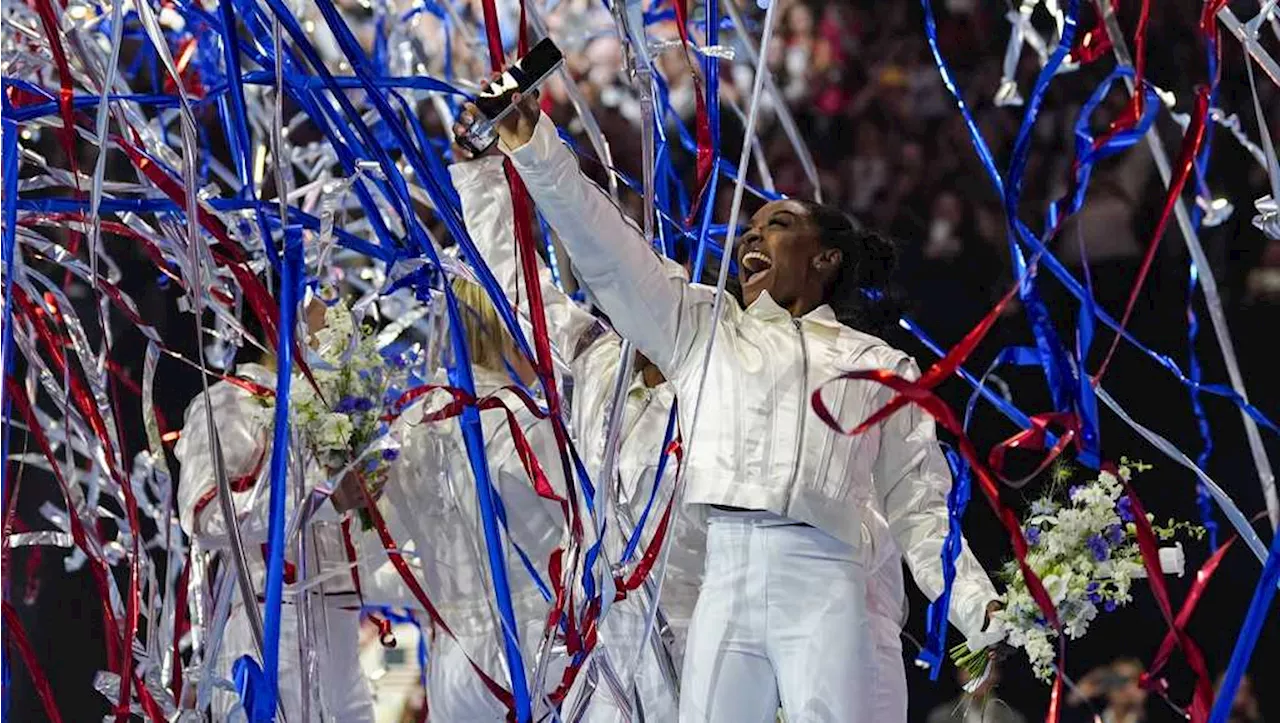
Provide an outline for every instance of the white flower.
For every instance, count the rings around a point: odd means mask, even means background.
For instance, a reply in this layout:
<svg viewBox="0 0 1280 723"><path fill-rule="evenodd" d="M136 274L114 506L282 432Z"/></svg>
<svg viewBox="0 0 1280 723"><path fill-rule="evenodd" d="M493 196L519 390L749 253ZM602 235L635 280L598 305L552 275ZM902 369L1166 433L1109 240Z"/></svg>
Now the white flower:
<svg viewBox="0 0 1280 723"><path fill-rule="evenodd" d="M1067 578L1059 575L1047 575L1042 581L1044 586L1055 606L1061 603L1066 597L1068 590L1069 583Z"/></svg>
<svg viewBox="0 0 1280 723"><path fill-rule="evenodd" d="M329 413L320 418L318 428L316 429L314 442L322 450L328 450L347 449L354 429L353 421L345 414Z"/></svg>

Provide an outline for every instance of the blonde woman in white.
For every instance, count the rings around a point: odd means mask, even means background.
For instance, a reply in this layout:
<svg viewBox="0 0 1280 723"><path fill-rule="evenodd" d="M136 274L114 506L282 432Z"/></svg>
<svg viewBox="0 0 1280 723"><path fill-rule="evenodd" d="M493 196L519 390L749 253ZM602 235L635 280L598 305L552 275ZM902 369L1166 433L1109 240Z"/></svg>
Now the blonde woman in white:
<svg viewBox="0 0 1280 723"><path fill-rule="evenodd" d="M500 618L496 609L487 553L478 511L476 483L457 415L431 420L427 416L450 405L454 396L438 389L413 402L392 425L392 432L400 441L401 453L389 473L379 506L389 529L402 531L396 541L411 571L443 618L445 627L431 623L374 533L366 535L361 549L365 560L381 562L364 575L365 603L415 609L429 637L427 704L431 721L504 721L508 712L485 683L476 666L501 686L510 689ZM526 677L532 677L540 638L551 604L545 595L552 583L547 571L551 554L564 543L566 530L559 503L539 496L521 459L506 411L495 408L480 411L485 456L490 480L506 512L507 524L502 532L506 570ZM532 368L516 351L483 291L476 284L457 278L453 283L467 339L477 398L496 397L509 409L557 495L565 492L559 468L546 462L558 458L550 424L532 414L507 386L514 384L508 368L527 384L535 380ZM432 382L448 385L443 369Z"/></svg>

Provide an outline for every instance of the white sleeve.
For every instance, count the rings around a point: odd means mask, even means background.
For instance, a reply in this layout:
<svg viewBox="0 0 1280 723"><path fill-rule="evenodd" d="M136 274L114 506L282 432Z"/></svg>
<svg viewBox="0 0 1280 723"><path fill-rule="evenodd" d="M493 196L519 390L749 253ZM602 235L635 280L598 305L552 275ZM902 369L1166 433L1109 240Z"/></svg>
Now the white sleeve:
<svg viewBox="0 0 1280 723"><path fill-rule="evenodd" d="M675 378L694 345L699 327L709 323L710 307L686 279L680 266L657 255L637 228L600 188L581 173L575 155L559 140L553 122L543 114L529 143L513 150L500 143L525 182L540 211L559 236L583 281L608 316L615 330L631 342L669 378Z"/></svg>
<svg viewBox="0 0 1280 723"><path fill-rule="evenodd" d="M950 472L936 437L934 419L915 404L908 404L882 423L879 452L875 466L874 479L892 535L903 554L918 586L930 600L936 600L943 590L941 551L949 526L947 499L952 483ZM999 597L986 572L963 540L963 549L957 561L950 608L950 621L972 644L983 639L987 604ZM908 358L903 358L895 370L901 377L914 381L920 377L918 367ZM877 397L886 403L893 393L886 386Z"/></svg>
<svg viewBox="0 0 1280 723"><path fill-rule="evenodd" d="M188 535L222 536L225 531L220 507L216 495L216 472L210 446L204 393L193 400L187 409L182 433L173 450L180 464L178 496L180 525ZM267 462L266 447L263 431L252 422L250 413L255 402L247 391L225 381L209 387L208 397L221 446L224 465L229 481L256 474ZM232 494L238 511L242 513L250 492ZM198 520L197 507L201 508ZM208 500L201 506L202 499Z"/></svg>
<svg viewBox="0 0 1280 723"><path fill-rule="evenodd" d="M483 259L499 282L509 302L514 305L522 295L518 282L519 271L514 242L514 218L510 191L503 169L503 157L485 157L479 159L450 166L450 173L461 200L464 222ZM580 307L557 286L540 258L535 255L547 324L552 344L562 359L570 363L584 346L583 342L598 335L603 325L601 321Z"/></svg>

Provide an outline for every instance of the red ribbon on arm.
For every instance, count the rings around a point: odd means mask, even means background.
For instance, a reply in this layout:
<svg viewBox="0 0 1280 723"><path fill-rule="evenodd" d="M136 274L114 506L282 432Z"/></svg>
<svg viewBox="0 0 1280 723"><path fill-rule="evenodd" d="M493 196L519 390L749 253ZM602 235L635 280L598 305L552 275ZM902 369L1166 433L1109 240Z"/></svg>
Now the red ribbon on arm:
<svg viewBox="0 0 1280 723"><path fill-rule="evenodd" d="M934 417L937 423L956 437L957 447L974 472L989 503L1009 535L1014 554L1029 591L1044 615L1047 622L1061 633L1061 624L1052 601L1039 578L1026 562L1028 547L1018 519L1012 510L1001 501L994 475L982 461L954 413L932 390L939 382L953 374L990 330L1018 289L1016 282L1005 295L965 337L914 383L886 370L881 369L844 373L826 384L844 380L868 380L884 385L896 392L895 396L882 408L851 430L845 430L827 406L821 392L826 385L819 386L812 394L811 403L816 414L833 431L848 436L862 434L908 403L916 404ZM1055 678L1047 718L1049 722L1057 721L1060 713L1062 656L1060 652L1059 671Z"/></svg>

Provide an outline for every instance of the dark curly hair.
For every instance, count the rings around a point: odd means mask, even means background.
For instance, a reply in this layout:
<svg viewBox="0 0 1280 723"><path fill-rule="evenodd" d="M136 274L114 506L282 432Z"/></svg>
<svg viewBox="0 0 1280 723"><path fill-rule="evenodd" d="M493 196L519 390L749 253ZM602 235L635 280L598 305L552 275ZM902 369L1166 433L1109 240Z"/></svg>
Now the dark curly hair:
<svg viewBox="0 0 1280 723"><path fill-rule="evenodd" d="M898 266L898 246L892 239L863 225L854 218L837 207L799 199L808 212L811 221L817 228L824 246L841 250L843 257L842 266L827 291L825 300L834 310L838 318L850 327L879 336L896 327L903 308L891 279Z"/></svg>

